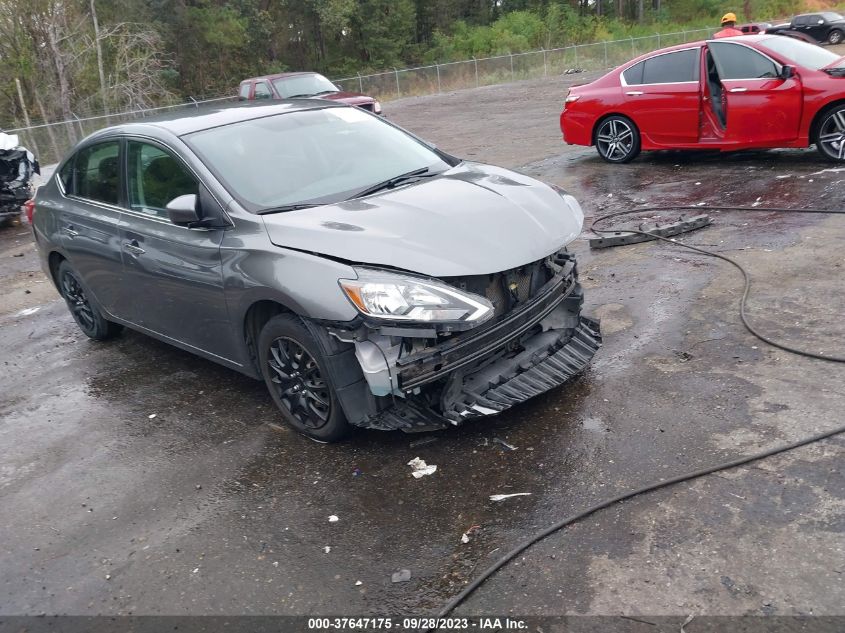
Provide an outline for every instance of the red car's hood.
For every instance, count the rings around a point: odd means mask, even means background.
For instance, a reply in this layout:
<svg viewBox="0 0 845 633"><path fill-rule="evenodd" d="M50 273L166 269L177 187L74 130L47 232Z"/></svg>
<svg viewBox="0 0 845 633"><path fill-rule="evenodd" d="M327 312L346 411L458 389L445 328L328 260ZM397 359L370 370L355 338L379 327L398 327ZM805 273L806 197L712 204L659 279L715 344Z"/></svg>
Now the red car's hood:
<svg viewBox="0 0 845 633"><path fill-rule="evenodd" d="M371 97L358 93L341 91L324 95L320 95L319 98L329 100L338 101L350 105L358 105L374 103L375 99Z"/></svg>

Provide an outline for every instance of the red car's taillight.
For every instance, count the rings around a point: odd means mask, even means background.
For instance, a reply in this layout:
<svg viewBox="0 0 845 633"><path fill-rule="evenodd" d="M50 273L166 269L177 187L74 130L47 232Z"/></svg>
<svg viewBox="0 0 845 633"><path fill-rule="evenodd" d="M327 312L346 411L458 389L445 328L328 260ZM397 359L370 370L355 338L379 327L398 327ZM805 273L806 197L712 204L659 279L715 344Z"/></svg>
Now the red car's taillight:
<svg viewBox="0 0 845 633"><path fill-rule="evenodd" d="M34 214L35 210L35 203L34 199L28 199L22 206L26 217L29 224L33 223Z"/></svg>

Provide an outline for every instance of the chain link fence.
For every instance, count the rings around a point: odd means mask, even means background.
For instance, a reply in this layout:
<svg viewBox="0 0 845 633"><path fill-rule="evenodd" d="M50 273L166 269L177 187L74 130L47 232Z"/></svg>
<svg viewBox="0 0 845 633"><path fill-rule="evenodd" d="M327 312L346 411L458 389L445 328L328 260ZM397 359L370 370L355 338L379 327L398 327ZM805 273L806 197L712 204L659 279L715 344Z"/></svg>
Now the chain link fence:
<svg viewBox="0 0 845 633"><path fill-rule="evenodd" d="M640 37L524 52L402 69L395 69L379 73L334 79L334 83L346 90L369 94L385 100L409 96L423 95L521 80L542 78L579 70L595 71L613 68L639 55L652 50L707 38L712 35L712 29L698 29Z"/></svg>
<svg viewBox="0 0 845 633"><path fill-rule="evenodd" d="M613 68L641 54L664 47L700 40L712 36L712 29L700 29L563 47L436 64L412 68L396 69L379 73L334 79L334 83L343 89L372 95L384 101L409 96L425 95L523 80L555 76L574 71L599 71ZM135 121L160 114L235 100L234 89L232 95L149 109L82 117L60 122L48 122L7 130L6 132L20 135L22 143L34 152L42 164L56 163L82 138L106 126Z"/></svg>

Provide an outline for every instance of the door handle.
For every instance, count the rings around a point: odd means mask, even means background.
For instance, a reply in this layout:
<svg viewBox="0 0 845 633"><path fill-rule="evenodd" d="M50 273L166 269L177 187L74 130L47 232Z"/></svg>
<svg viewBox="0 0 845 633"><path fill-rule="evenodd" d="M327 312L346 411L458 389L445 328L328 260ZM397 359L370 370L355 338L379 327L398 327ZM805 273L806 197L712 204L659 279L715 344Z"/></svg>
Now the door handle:
<svg viewBox="0 0 845 633"><path fill-rule="evenodd" d="M73 225L68 225L63 227L62 226L62 231L71 237L75 237L79 235L78 231L75 230Z"/></svg>
<svg viewBox="0 0 845 633"><path fill-rule="evenodd" d="M136 239L129 242L123 242L123 248L128 251L132 253L137 255L144 254L146 251L142 248L140 246Z"/></svg>
<svg viewBox="0 0 845 633"><path fill-rule="evenodd" d="M626 95L633 96L641 95L644 93L641 91L630 91L625 93L628 94Z"/></svg>
<svg viewBox="0 0 845 633"><path fill-rule="evenodd" d="M732 94L733 93L747 92L748 89L744 87L737 87L729 89Z"/></svg>

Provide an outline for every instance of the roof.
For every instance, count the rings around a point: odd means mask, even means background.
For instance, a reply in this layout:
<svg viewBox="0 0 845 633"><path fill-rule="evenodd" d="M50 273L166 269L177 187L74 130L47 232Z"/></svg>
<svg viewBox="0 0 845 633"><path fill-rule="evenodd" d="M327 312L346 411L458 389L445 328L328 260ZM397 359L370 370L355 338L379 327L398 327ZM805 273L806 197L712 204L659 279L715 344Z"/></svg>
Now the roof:
<svg viewBox="0 0 845 633"><path fill-rule="evenodd" d="M247 81L266 80L273 80L281 78L308 75L315 75L320 74L314 71L297 71L295 72L287 72L277 73L253 77L242 80L240 83L243 83Z"/></svg>
<svg viewBox="0 0 845 633"><path fill-rule="evenodd" d="M305 99L300 98L293 100L275 100L270 103L262 102L227 102L220 104L195 107L186 106L168 113L109 127L97 132L94 136L117 132L140 132L153 127L165 130L177 136L181 136L207 129L249 120L293 112L334 107L350 107L342 103L319 99Z"/></svg>

